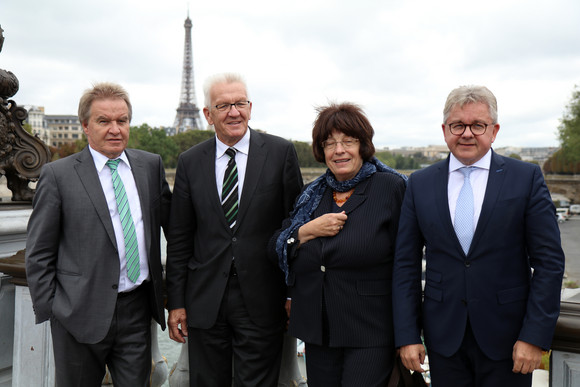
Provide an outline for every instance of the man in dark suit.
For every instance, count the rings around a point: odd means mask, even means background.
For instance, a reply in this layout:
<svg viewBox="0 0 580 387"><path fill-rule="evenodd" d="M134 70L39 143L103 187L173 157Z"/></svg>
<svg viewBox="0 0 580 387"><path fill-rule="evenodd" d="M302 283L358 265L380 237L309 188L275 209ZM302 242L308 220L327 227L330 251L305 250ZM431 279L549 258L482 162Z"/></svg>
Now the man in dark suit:
<svg viewBox="0 0 580 387"><path fill-rule="evenodd" d="M283 276L276 263L267 258L267 244L270 237L289 213L302 185L302 180L295 150L291 142L247 128L252 106L248 96L246 84L238 74L215 75L206 82L204 114L209 124L215 127L216 137L191 148L180 156L176 174L168 242L167 279L170 338L183 343L188 335L190 386L230 386L232 382L232 357L235 386L276 386L279 372L285 315L285 288Z"/></svg>
<svg viewBox="0 0 580 387"><path fill-rule="evenodd" d="M491 148L500 127L497 120L497 102L490 90L480 86L464 86L453 90L448 97L444 111L443 135L451 153L448 159L411 174L402 208L395 257L393 280L395 339L405 366L419 372L425 356L420 334L423 329L433 386L531 386L532 370L539 367L543 349L549 349L559 311L561 284L564 268L564 259L554 207L540 168L536 165L497 155ZM421 290L421 266L424 246L426 263L424 301Z"/></svg>
<svg viewBox="0 0 580 387"><path fill-rule="evenodd" d="M55 359L57 386L100 386L108 365L115 386L148 386L151 366L151 317L165 328L162 300L162 269L160 257L160 228L168 222L171 195L160 156L138 150L126 149L132 110L128 95L120 85L100 82L84 93L79 104L79 117L89 144L83 151L43 166L33 203L33 211L29 221L26 251L26 271L37 323L50 319Z"/></svg>

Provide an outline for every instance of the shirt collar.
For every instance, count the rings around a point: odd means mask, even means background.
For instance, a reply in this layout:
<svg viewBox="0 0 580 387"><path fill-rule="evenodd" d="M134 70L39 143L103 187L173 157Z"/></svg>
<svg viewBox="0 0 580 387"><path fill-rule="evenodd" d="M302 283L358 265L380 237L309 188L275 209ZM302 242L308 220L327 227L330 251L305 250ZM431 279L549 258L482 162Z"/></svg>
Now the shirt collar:
<svg viewBox="0 0 580 387"><path fill-rule="evenodd" d="M102 154L94 149L89 145L89 149L95 164L95 166L98 172L101 172L106 165L106 163L109 159L108 157ZM122 160L130 169L131 167L128 158L124 150L120 156L116 158Z"/></svg>
<svg viewBox="0 0 580 387"><path fill-rule="evenodd" d="M245 134L233 147L238 152L248 155L249 152L250 130L247 130ZM216 134L216 158L218 159L224 156L225 152L230 146L227 145L220 141Z"/></svg>
<svg viewBox="0 0 580 387"><path fill-rule="evenodd" d="M470 166L482 169L489 170L491 163L491 156L492 152L491 147L486 154L480 159ZM462 163L451 153L450 155L449 170L450 173L456 171L461 168L467 166Z"/></svg>

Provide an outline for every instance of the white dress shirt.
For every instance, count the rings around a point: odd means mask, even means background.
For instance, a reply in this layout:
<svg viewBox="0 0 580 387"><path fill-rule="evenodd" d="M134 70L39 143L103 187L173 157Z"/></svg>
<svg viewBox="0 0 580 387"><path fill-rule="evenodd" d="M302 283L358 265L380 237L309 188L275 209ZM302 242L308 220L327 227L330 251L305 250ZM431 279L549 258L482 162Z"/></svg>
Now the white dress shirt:
<svg viewBox="0 0 580 387"><path fill-rule="evenodd" d="M475 229L480 215L483 201L485 195L491 161L491 148L483 157L472 165L473 169L470 175L470 182L472 187L474 198L474 219L473 224ZM452 221L454 223L456 204L459 194L464 182L464 175L459 169L466 166L459 161L452 153L449 161L448 194L449 208Z"/></svg>
<svg viewBox="0 0 580 387"><path fill-rule="evenodd" d="M149 273L147 253L145 246L144 226L140 201L136 185L127 156L124 151L119 158L121 161L118 166L117 170L125 188L137 236L140 262L140 275L135 283L131 282L127 275L125 252L125 245L122 227L119 215L112 181L111 170L106 164L109 159L89 146L107 203L115 234L119 254L120 274L118 292L125 292L133 290L143 282L149 278ZM97 245L93 248L99 248Z"/></svg>
<svg viewBox="0 0 580 387"><path fill-rule="evenodd" d="M238 203L240 202L241 198L247 163L249 151L250 130L247 130L244 136L233 147L236 151L235 159L238 172ZM224 153L231 146L228 146L219 140L216 135L216 158L215 162L216 180L216 185L221 202L223 180L230 157Z"/></svg>

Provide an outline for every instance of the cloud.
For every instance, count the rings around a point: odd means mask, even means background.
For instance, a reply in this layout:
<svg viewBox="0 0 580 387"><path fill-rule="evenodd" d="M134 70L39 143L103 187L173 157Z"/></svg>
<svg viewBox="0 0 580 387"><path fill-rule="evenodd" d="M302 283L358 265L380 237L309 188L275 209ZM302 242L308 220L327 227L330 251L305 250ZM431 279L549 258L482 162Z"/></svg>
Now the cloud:
<svg viewBox="0 0 580 387"><path fill-rule="evenodd" d="M45 106L47 114L75 114L80 94L94 82L105 80L119 82L129 90L134 107L133 124L147 123L152 126L172 126L180 94L185 19L188 11L193 23L192 38L197 105L203 105L202 84L209 75L223 71L237 71L246 76L254 106L250 125L287 138L309 142L316 107L332 101L353 101L363 107L376 131L376 146L419 146L444 143L441 132L442 108L449 90L463 84L483 84L488 86L498 97L501 130L495 146L555 146L557 125L579 76L580 60L580 30L576 27L580 4L573 0L555 0L548 4L539 0L490 1L477 3L454 0L435 2L424 0L397 2L370 0L298 0L287 2L259 0L188 3L183 0L103 0L91 3L66 0L43 2L20 0L2 4L3 26L6 39L0 58L0 68L15 72L22 87L14 98L18 103Z"/></svg>

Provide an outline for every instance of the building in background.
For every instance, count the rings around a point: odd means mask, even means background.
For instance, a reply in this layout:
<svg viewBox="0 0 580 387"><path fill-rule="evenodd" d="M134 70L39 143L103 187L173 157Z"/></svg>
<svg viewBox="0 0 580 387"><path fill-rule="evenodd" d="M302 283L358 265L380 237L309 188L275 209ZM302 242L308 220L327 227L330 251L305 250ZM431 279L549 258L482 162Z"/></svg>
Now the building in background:
<svg viewBox="0 0 580 387"><path fill-rule="evenodd" d="M59 147L65 144L73 144L77 141L83 138L84 133L77 115L45 115L45 119L48 130L50 134L50 141L47 145L55 147Z"/></svg>
<svg viewBox="0 0 580 387"><path fill-rule="evenodd" d="M77 141L83 138L84 133L77 115L46 115L44 106L26 105L25 107L28 112L28 116L24 123L31 125L32 133L42 140L46 145L54 147L59 147L65 144L73 144Z"/></svg>
<svg viewBox="0 0 580 387"><path fill-rule="evenodd" d="M28 116L24 123L30 125L32 130L32 134L35 135L45 143L45 144L50 145L50 134L45 118L45 111L43 106L27 105L23 107L28 111Z"/></svg>

